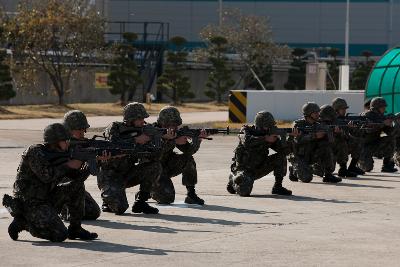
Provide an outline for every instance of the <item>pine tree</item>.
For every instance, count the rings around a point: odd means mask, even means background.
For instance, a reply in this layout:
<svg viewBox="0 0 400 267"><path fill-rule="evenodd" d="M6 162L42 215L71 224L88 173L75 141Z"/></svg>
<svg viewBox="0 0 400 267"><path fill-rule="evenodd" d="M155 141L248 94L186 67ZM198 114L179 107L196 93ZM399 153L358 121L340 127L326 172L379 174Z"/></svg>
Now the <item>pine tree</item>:
<svg viewBox="0 0 400 267"><path fill-rule="evenodd" d="M5 49L1 50L0 51L0 100L8 100L16 96L16 93L13 88L12 79L9 65L6 62L7 54Z"/></svg>
<svg viewBox="0 0 400 267"><path fill-rule="evenodd" d="M158 78L157 85L158 90L166 94L172 100L175 105L180 104L186 99L194 98L195 96L191 90L191 86L189 78L183 74L184 69L184 63L186 62L188 54L183 50L184 45L187 41L183 37L177 36L170 39L170 43L175 47L175 51L170 50L167 54L167 59L168 65L166 65L165 69L161 77Z"/></svg>
<svg viewBox="0 0 400 267"><path fill-rule="evenodd" d="M305 88L306 76L305 78L306 70L306 63L303 59L302 57L306 54L307 50L300 48L295 48L292 52L292 60L291 67L289 70L288 81L284 84L285 89L290 90L304 90Z"/></svg>

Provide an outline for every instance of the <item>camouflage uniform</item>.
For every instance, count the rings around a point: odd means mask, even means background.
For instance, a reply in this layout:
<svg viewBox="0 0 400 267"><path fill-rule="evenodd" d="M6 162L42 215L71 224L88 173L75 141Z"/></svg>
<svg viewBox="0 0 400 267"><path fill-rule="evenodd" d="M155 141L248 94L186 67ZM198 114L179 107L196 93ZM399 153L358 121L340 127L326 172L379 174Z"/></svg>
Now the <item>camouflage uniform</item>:
<svg viewBox="0 0 400 267"><path fill-rule="evenodd" d="M63 124L69 131L76 130L81 130L90 128L90 125L88 124L86 116L81 111L77 110L73 110L66 113L64 116ZM99 206L89 192L85 191L84 198L85 198L84 205L84 213L83 220L95 220L99 217L101 212ZM75 173L76 177L71 177L72 179L77 180L81 180L83 182L89 177L90 173L86 165L86 167ZM69 212L70 208L66 205L63 209L62 214L64 219L69 220ZM76 138L70 138L73 140L77 140Z"/></svg>
<svg viewBox="0 0 400 267"><path fill-rule="evenodd" d="M382 172L394 172L398 170L394 168L393 154L394 156L395 141L394 128L389 126L385 126L380 128L372 130L367 133L365 137L364 147L360 157L359 164L360 168L367 172L372 171L374 163L373 156L382 157L384 158L382 168ZM371 100L371 106L369 111L365 112L364 116L373 123L383 123L386 119L384 114L380 113L379 109L387 106L386 102L382 97L377 97ZM386 136L381 137L381 132L385 132Z"/></svg>
<svg viewBox="0 0 400 267"><path fill-rule="evenodd" d="M394 157L394 161L397 166L400 166L400 119L396 119L394 123L394 129L393 134L395 137L396 146L395 147ZM400 113L396 113L396 118L400 118Z"/></svg>
<svg viewBox="0 0 400 267"><path fill-rule="evenodd" d="M105 163L101 163L100 170L97 179L103 202L103 211L111 211L118 215L122 214L127 210L129 206L126 195L126 189L140 184L139 192L136 194L135 201L132 207L132 212L158 213L158 210L149 206L146 202L150 197L150 193L154 182L159 176L161 172L161 165L158 158L155 160L152 159L147 162L142 162L137 158L133 156L125 156L124 158L112 159ZM126 127L133 121L140 118L146 118L149 116L142 105L138 103L130 103L124 109L124 122L114 122L104 131L109 140L114 141L122 141L121 136L121 128ZM134 142L133 136L131 141Z"/></svg>
<svg viewBox="0 0 400 267"><path fill-rule="evenodd" d="M345 140L345 144L339 144L345 146L345 152L347 153L342 154L342 157L337 159L337 161L341 167L341 170L339 170L339 176L343 176L350 177L364 174L364 171L357 167L357 163L358 163L363 146L363 132L358 128L352 128L347 130L343 136ZM340 98L335 98L332 102L332 108L336 111L337 117L337 123L342 125L347 124L346 115L340 116L338 112L342 109L347 110L349 107L344 99ZM351 161L347 169L348 155L351 155Z"/></svg>
<svg viewBox="0 0 400 267"><path fill-rule="evenodd" d="M54 152L48 145L67 139L68 134L61 124L53 124L46 127L44 136L45 144L34 145L29 147L23 154L18 170L16 180L14 184L14 197L13 202L17 203L18 209L13 211L14 220L9 227L9 233L11 238L15 240L18 239L18 233L23 230L27 230L35 237L49 240L53 242L63 242L67 237L71 238L92 239L96 238L97 234L87 232L81 226L81 220L83 215L84 201L84 185L82 180L72 180L68 178L70 173L74 171L65 165L54 166L45 156L46 152ZM58 215L65 203L71 208L70 213L70 227L67 229Z"/></svg>
<svg viewBox="0 0 400 267"><path fill-rule="evenodd" d="M170 204L174 202L175 198L175 189L171 178L182 174L182 183L187 189L187 196L184 203L204 205L204 201L198 197L195 191L195 186L197 183L197 174L196 163L193 156L199 149L201 143L199 138L192 138L192 140L183 145L177 145L174 140L163 140L163 148L161 160L162 172L160 176L155 183L151 195L154 200L161 204ZM182 120L179 111L173 107L167 106L161 110L155 127L160 127L169 128L172 124L176 127L182 125ZM181 154L174 152L175 147L176 148L183 153Z"/></svg>
<svg viewBox="0 0 400 267"><path fill-rule="evenodd" d="M287 170L287 161L286 156L287 149L284 144L285 140L278 139L275 143L270 143L265 140L265 136L256 136L255 132L267 128L271 131L271 135L276 127L274 117L268 112L262 111L257 113L255 120L255 126L244 126L241 130L242 134L239 135L239 143L236 149L231 168L227 189L232 194L236 193L241 196L250 196L253 187L254 181L263 177L273 171L275 178L275 183L272 192L273 194L290 195L293 193L282 186L282 182ZM275 154L269 155L270 149L275 151Z"/></svg>
<svg viewBox="0 0 400 267"><path fill-rule="evenodd" d="M313 113L317 113L321 110L318 105L314 103L308 103L303 106L304 119L296 120L293 127L299 129L300 135L292 139L294 144L294 151L290 154L289 159L292 166L289 167L290 173L289 178L293 181L299 180L305 183L311 182L313 178L313 165L316 164L320 167L321 175L324 177L323 182L339 182L342 180L332 175L335 169L335 162L331 143L333 140L328 138L328 135L321 139L316 138L315 133L316 132L327 130L318 121L310 122L305 119ZM302 132L301 129L306 127L315 128L315 132L308 133Z"/></svg>

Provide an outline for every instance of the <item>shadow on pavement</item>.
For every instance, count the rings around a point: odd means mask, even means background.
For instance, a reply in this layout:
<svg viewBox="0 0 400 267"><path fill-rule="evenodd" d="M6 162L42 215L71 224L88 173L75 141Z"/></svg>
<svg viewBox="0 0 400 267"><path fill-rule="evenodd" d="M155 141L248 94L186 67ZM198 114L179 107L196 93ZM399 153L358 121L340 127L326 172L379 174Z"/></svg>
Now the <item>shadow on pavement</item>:
<svg viewBox="0 0 400 267"><path fill-rule="evenodd" d="M131 224L123 222L119 222L101 219L99 219L95 221L84 221L85 224L88 225L96 226L105 228L116 229L124 229L138 231L142 231L160 233L174 234L180 232L207 232L209 233L213 231L191 230L186 230L167 227L163 226L149 225L144 226ZM136 222L131 222L134 223Z"/></svg>
<svg viewBox="0 0 400 267"><path fill-rule="evenodd" d="M235 213L239 213L258 214L265 214L265 211L261 211L255 210L245 209L229 207L216 205L210 205L206 204L203 206L188 206L187 208L202 210L215 211L231 212Z"/></svg>
<svg viewBox="0 0 400 267"><path fill-rule="evenodd" d="M334 199L330 199L318 198L306 196L298 196L294 195L290 196L270 195L252 195L249 197L261 198L265 198L282 199L294 201L301 201L320 202L331 203L346 204L350 204L359 203L361 202L353 201L347 201Z"/></svg>
<svg viewBox="0 0 400 267"><path fill-rule="evenodd" d="M187 223L204 224L229 225L232 226L238 226L242 224L248 224L246 223L245 223L233 221L221 219L207 218L200 217L196 217L181 215L161 214L157 214L159 215L151 216L152 219L157 220L162 220L174 222L183 222ZM142 217L149 218L150 216L149 215L139 214L126 214L127 216Z"/></svg>
<svg viewBox="0 0 400 267"><path fill-rule="evenodd" d="M100 252L123 253L128 253L150 255L161 256L168 255L168 253L189 253L198 254L221 253L219 252L207 252L185 251L177 251L173 250L157 249L135 246L131 246L127 245L108 242L100 240L95 240L93 241L76 241L72 242L68 241L60 243L54 243L47 241L18 241L21 242L25 242L32 243L32 245L40 247L57 247L78 249L94 251Z"/></svg>
<svg viewBox="0 0 400 267"><path fill-rule="evenodd" d="M347 183L339 183L335 184L319 182L312 182L315 184L322 184L330 186L347 187L352 187L367 188L384 189L395 189L395 187L380 186L372 185L357 184Z"/></svg>
<svg viewBox="0 0 400 267"><path fill-rule="evenodd" d="M365 181L370 181L387 182L394 182L399 183L400 181L400 180L393 180L381 179L365 177L359 177L355 178L346 178L346 180L351 180L358 181L356 180ZM377 177L381 177L385 178L387 176L371 175L366 175L368 176Z"/></svg>

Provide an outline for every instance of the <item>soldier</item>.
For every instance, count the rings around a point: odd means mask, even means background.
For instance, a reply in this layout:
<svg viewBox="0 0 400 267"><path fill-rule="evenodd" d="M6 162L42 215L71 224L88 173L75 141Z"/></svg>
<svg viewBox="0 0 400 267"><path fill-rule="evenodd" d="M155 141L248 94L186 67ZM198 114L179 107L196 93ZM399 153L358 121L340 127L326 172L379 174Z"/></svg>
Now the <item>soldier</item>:
<svg viewBox="0 0 400 267"><path fill-rule="evenodd" d="M287 149L284 144L286 140L282 140L273 132L276 128L276 123L272 114L266 111L259 111L255 117L254 126L245 125L241 130L242 134L239 135L239 143L236 149L231 168L231 172L227 186L227 191L232 194L237 194L245 197L250 195L253 187L254 181L263 177L273 171L275 178L275 183L272 189L272 194L285 195L291 195L293 192L287 189L282 186L283 179L287 171ZM265 131L266 135L259 136L254 133L258 131ZM275 154L269 156L270 149L275 151Z"/></svg>
<svg viewBox="0 0 400 267"><path fill-rule="evenodd" d="M44 144L32 145L23 153L14 185L14 199L6 195L3 200L3 204L12 210L11 213L14 218L8 229L8 233L13 240L17 240L19 232L24 230L28 231L35 237L49 240L53 242L63 242L66 238L75 239L92 240L97 238L97 234L89 232L81 227L81 221L84 209L84 188L82 180L65 180L69 172L78 170L82 167L82 162L78 160L70 160L65 164L54 166L46 157L46 153L62 152L68 150L68 144L69 134L62 124L56 123L46 127L44 131ZM70 225L67 229L58 215L62 208L66 203L70 208Z"/></svg>
<svg viewBox="0 0 400 267"><path fill-rule="evenodd" d="M302 108L304 118L294 122L294 129L298 129L300 134L292 139L294 146L294 151L290 155L289 159L292 165L289 168L289 179L293 181L297 181L299 180L305 183L311 182L313 178L313 164L318 163L321 167L323 178L323 182L330 183L336 183L341 182L342 179L333 175L335 165L332 148L329 142L326 129L318 122L320 109L316 103L308 102ZM305 132L301 130L308 127L316 130L312 132Z"/></svg>
<svg viewBox="0 0 400 267"><path fill-rule="evenodd" d="M349 130L345 136L346 140L347 149L347 153L351 156L351 161L347 170L348 172L358 175L362 175L366 173L357 166L360 156L362 150L363 138L363 133L359 128L354 127ZM349 107L345 99L337 97L332 102L332 106L335 111L337 115L337 119L340 124L343 124L346 120L347 110ZM345 158L342 160L343 166L344 171ZM346 156L347 158L346 163L347 167L348 156Z"/></svg>
<svg viewBox="0 0 400 267"><path fill-rule="evenodd" d="M198 138L192 138L190 143L187 136L181 136L171 139L164 139L163 152L161 159L162 168L162 172L160 176L156 181L152 193L152 198L160 204L170 204L174 202L175 198L175 191L173 183L171 179L177 175L182 174L182 184L187 188L187 195L185 199L185 203L192 204L204 205L204 200L198 197L195 190L195 187L197 183L197 174L196 163L193 157L200 147L202 139L207 137L206 133L202 132ZM180 112L174 107L168 106L163 108L160 112L155 126L158 127L171 129L175 132L182 123ZM183 153L181 155L173 151L175 147Z"/></svg>
<svg viewBox="0 0 400 267"><path fill-rule="evenodd" d="M90 126L84 113L78 110L68 111L64 116L63 124L67 130L68 129L71 135L71 140L84 140L86 131ZM85 206L83 220L96 220L100 215L100 208L89 192L85 191ZM89 177L90 173L87 166L74 174L76 175L75 179L81 179L84 181ZM62 217L68 221L69 215L69 210L67 206L65 206L62 213Z"/></svg>
<svg viewBox="0 0 400 267"><path fill-rule="evenodd" d="M386 117L384 114L386 110L387 104L384 98L380 97L376 97L371 100L369 111L365 112L364 116L373 123L377 123L382 125L382 127L377 127L366 134L363 150L360 156L359 165L362 170L366 172L372 171L374 163L373 156L383 157L383 165L381 171L392 173L398 171L394 166L393 158L395 145L395 140L393 124L393 119ZM386 136L381 136L382 132L386 134Z"/></svg>
<svg viewBox="0 0 400 267"><path fill-rule="evenodd" d="M149 205L146 201L150 198L150 193L154 182L159 176L161 172L161 165L158 158L157 160L150 159L146 162L140 162L136 157L130 156L126 156L121 158L109 160L107 163L102 163L98 177L98 186L101 192L101 196L103 200L102 210L105 212L112 212L118 215L123 214L129 206L126 195L126 188L140 185L139 191L135 196L135 201L132 207L132 212L137 213L154 214L158 214L158 209ZM114 122L106 129L105 133L111 141L123 141L121 135L121 129L128 127L135 127L142 128L146 124L145 120L149 115L142 104L136 102L128 104L124 107L123 116L123 122ZM142 133L141 135L131 138L130 142L138 144L148 144L152 138Z"/></svg>
<svg viewBox="0 0 400 267"><path fill-rule="evenodd" d="M349 148L347 142L349 134L349 129L340 129L339 126L330 129L333 138L332 149L335 160L340 166L338 173L338 177L356 177L358 174L351 172L347 170L347 164L349 152ZM347 125L342 123L338 120L336 111L332 106L328 105L323 105L320 109L320 123L323 125Z"/></svg>

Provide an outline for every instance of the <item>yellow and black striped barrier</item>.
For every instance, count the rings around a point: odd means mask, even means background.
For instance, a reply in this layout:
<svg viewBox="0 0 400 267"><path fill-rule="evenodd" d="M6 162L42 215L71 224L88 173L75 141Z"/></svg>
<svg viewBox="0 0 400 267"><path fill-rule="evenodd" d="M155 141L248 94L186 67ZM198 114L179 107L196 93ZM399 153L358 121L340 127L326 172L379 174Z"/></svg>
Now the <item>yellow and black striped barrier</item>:
<svg viewBox="0 0 400 267"><path fill-rule="evenodd" d="M232 123L246 123L247 103L247 92L243 91L232 91L230 92L229 101L229 122Z"/></svg>

